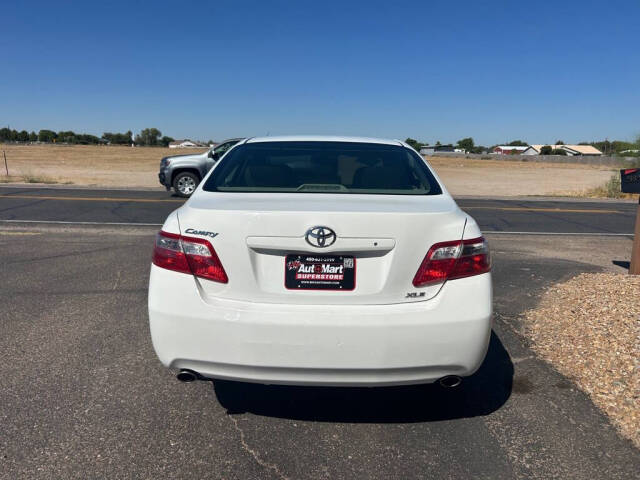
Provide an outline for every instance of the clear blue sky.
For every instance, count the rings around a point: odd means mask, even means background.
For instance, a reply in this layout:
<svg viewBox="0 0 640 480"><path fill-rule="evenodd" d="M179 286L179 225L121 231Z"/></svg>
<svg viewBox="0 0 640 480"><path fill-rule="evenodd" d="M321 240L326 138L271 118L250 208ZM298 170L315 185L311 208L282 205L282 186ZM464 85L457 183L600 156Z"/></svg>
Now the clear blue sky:
<svg viewBox="0 0 640 480"><path fill-rule="evenodd" d="M567 142L602 139L631 139L640 133L640 1L416 1L322 1L110 2L63 2L15 1L3 3L0 30L0 125L23 130L66 129L97 134L154 127L175 138L220 139L235 136L298 133L362 135L450 142L469 136L485 146L518 138L532 143Z"/></svg>

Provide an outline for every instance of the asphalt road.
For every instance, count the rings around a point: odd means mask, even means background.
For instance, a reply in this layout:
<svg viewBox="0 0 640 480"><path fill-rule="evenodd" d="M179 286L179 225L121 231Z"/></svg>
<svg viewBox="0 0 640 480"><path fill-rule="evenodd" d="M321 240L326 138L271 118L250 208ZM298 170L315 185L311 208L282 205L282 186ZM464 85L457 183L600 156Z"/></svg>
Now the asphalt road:
<svg viewBox="0 0 640 480"><path fill-rule="evenodd" d="M96 190L72 188L55 188L0 186L0 221L17 220L72 222L95 222L153 224L161 224L169 212L180 206L184 201L163 191ZM637 205L627 202L605 202L541 200L487 200L459 198L458 204L478 221L483 231L510 232L598 233L603 234L632 234Z"/></svg>
<svg viewBox="0 0 640 480"><path fill-rule="evenodd" d="M570 248L555 247L557 254L539 254L536 246L544 237L493 236L495 296L494 332L487 358L479 372L454 390L443 390L438 385L369 389L266 386L220 382L179 383L156 359L150 340L146 304L150 250L156 228L0 225L0 433L0 478L224 478L228 479L297 478L527 478L636 479L640 466L640 452L618 435L605 416L571 383L533 355L520 333L519 313L533 305L544 286L584 271L594 271L629 252L629 237L573 237ZM587 252L600 252L599 266Z"/></svg>

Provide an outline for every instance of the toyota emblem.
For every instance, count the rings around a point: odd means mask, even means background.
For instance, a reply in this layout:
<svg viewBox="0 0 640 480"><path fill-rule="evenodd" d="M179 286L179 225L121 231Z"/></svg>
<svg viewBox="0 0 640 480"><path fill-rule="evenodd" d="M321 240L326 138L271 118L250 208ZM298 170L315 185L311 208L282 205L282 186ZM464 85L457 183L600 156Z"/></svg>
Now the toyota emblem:
<svg viewBox="0 0 640 480"><path fill-rule="evenodd" d="M315 247L322 248L328 247L335 243L337 237L334 231L327 227L321 226L317 226L309 229L306 233L305 238L307 242L311 245Z"/></svg>

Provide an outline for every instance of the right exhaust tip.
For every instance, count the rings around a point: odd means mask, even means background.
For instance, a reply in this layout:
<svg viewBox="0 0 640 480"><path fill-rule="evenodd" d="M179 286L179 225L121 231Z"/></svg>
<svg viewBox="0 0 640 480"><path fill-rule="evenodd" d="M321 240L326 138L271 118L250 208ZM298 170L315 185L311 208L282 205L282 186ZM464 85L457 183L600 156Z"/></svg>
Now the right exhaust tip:
<svg viewBox="0 0 640 480"><path fill-rule="evenodd" d="M190 370L182 369L176 376L179 381L186 383L192 382L198 379L198 377L196 373Z"/></svg>
<svg viewBox="0 0 640 480"><path fill-rule="evenodd" d="M461 384L462 380L462 378L456 375L449 375L444 377L443 377L438 381L441 386L445 388L453 388L457 387Z"/></svg>

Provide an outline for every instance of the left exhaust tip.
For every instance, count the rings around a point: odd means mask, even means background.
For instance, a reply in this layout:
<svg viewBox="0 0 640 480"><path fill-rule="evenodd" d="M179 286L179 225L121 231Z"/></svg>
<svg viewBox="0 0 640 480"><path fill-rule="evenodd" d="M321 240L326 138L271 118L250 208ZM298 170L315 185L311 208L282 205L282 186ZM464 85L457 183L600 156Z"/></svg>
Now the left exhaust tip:
<svg viewBox="0 0 640 480"><path fill-rule="evenodd" d="M180 381L186 383L192 382L198 379L198 376L194 371L184 369L177 373L176 378Z"/></svg>
<svg viewBox="0 0 640 480"><path fill-rule="evenodd" d="M461 384L462 380L462 378L456 375L449 375L440 379L439 382L440 385L445 388L453 388L457 387Z"/></svg>

